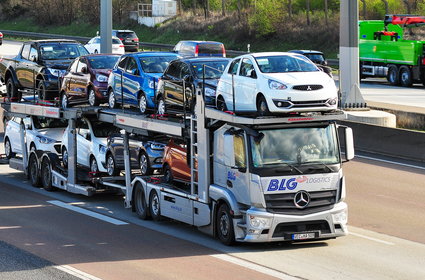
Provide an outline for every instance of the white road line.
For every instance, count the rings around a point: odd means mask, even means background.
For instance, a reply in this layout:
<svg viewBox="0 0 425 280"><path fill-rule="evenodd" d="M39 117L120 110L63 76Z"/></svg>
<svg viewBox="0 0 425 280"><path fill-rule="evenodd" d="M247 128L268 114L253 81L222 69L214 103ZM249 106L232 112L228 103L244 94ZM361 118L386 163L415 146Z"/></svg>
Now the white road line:
<svg viewBox="0 0 425 280"><path fill-rule="evenodd" d="M102 279L89 274L72 267L67 265L62 265L58 266L54 266L54 268L55 268L62 271L66 273L74 276L79 278L83 280L102 280Z"/></svg>
<svg viewBox="0 0 425 280"><path fill-rule="evenodd" d="M299 280L300 278L292 276L276 270L248 261L239 258L224 254L216 254L212 255L209 256L211 256L221 260L235 264L255 271L274 277L281 279L288 280Z"/></svg>
<svg viewBox="0 0 425 280"><path fill-rule="evenodd" d="M395 245L394 243L385 241L371 237L355 233L351 232L349 232L349 235L353 235L358 237L370 240L381 243L388 245Z"/></svg>
<svg viewBox="0 0 425 280"><path fill-rule="evenodd" d="M381 162L389 163L404 166L414 168L425 170L425 167L418 166L414 165L406 164L398 162L386 160L370 157L358 155L355 156L355 157L367 159L373 160Z"/></svg>
<svg viewBox="0 0 425 280"><path fill-rule="evenodd" d="M107 216L91 211L78 207L70 205L66 203L56 200L50 200L52 201L47 201L47 202L60 207L86 215L95 218L111 223L115 225L127 225L128 223Z"/></svg>

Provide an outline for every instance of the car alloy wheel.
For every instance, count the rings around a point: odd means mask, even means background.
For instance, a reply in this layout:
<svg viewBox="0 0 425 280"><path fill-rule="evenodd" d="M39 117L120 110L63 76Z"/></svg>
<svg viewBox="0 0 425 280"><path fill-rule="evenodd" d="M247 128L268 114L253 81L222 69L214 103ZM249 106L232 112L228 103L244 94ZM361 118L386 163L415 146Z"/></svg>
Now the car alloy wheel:
<svg viewBox="0 0 425 280"><path fill-rule="evenodd" d="M164 100L161 98L160 97L158 104L158 114L163 115L166 113L165 104Z"/></svg>
<svg viewBox="0 0 425 280"><path fill-rule="evenodd" d="M114 108L116 107L116 102L114 92L112 89L109 91L109 95L108 102L109 108L113 109Z"/></svg>
<svg viewBox="0 0 425 280"><path fill-rule="evenodd" d="M97 106L96 96L95 93L94 89L90 89L89 92L88 101L90 106Z"/></svg>
<svg viewBox="0 0 425 280"><path fill-rule="evenodd" d="M64 92L61 99L61 107L64 109L68 108L69 105L67 96Z"/></svg>
<svg viewBox="0 0 425 280"><path fill-rule="evenodd" d="M144 94L141 94L140 98L139 99L139 109L141 113L145 113L147 108L147 102L146 98Z"/></svg>

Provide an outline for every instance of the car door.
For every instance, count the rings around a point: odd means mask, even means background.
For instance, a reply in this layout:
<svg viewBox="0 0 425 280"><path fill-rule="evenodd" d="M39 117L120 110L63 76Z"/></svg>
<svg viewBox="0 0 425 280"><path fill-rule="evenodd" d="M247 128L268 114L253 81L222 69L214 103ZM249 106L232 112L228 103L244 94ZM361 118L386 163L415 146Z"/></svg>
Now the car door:
<svg viewBox="0 0 425 280"><path fill-rule="evenodd" d="M236 59L231 62L227 72L223 73L223 74L220 79L219 82L217 89L217 95L221 94L223 97L229 110L233 110L233 96L234 78L238 73L239 68L241 59Z"/></svg>
<svg viewBox="0 0 425 280"><path fill-rule="evenodd" d="M164 92L165 102L167 106L176 108L179 104L181 106L183 98L182 97L182 82L180 78L182 62L176 61L171 63L164 74L163 78L164 84Z"/></svg>
<svg viewBox="0 0 425 280"><path fill-rule="evenodd" d="M79 121L77 131L77 163L85 166L89 167L89 161L91 142L91 136L88 121L84 118Z"/></svg>
<svg viewBox="0 0 425 280"><path fill-rule="evenodd" d="M137 104L137 97L139 91L140 85L139 83L141 79L140 74L138 67L137 60L133 57L129 57L128 61L126 65L126 68L123 74L123 85L124 99L124 103L131 104Z"/></svg>
<svg viewBox="0 0 425 280"><path fill-rule="evenodd" d="M20 123L22 119L18 117L12 117L9 121L6 127L6 130L5 135L7 135L9 139L11 146L13 152L18 153L22 153L22 148L20 134Z"/></svg>
<svg viewBox="0 0 425 280"><path fill-rule="evenodd" d="M74 73L76 72L77 67L79 60L78 58L71 63L67 71L62 80L61 89L65 91L68 97L72 96L73 95L72 91L74 90L72 82Z"/></svg>
<svg viewBox="0 0 425 280"><path fill-rule="evenodd" d="M244 57L246 58L242 58L241 65L239 69L239 74L234 77L234 81L235 101L236 111L256 111L256 84L257 80L253 62L250 58Z"/></svg>
<svg viewBox="0 0 425 280"><path fill-rule="evenodd" d="M127 62L129 61L129 57L128 56L124 56L122 57L121 57L119 62L117 66L113 71L111 74L112 76L113 77L108 80L112 82L111 83L112 88L116 97L117 102L121 103L121 98L123 90L124 78L124 73L126 66Z"/></svg>
<svg viewBox="0 0 425 280"><path fill-rule="evenodd" d="M80 57L79 60L75 73L74 72L72 80L73 88L73 97L75 101L78 100L86 99L87 97L87 91L86 93L88 81L90 81L90 75L88 70L88 66L87 59L84 57Z"/></svg>
<svg viewBox="0 0 425 280"><path fill-rule="evenodd" d="M16 65L16 74L19 81L22 86L28 88L32 88L34 87L33 82L33 76L34 74L28 67L30 63L29 58L30 53L31 45L30 43L25 43L22 49L21 56Z"/></svg>

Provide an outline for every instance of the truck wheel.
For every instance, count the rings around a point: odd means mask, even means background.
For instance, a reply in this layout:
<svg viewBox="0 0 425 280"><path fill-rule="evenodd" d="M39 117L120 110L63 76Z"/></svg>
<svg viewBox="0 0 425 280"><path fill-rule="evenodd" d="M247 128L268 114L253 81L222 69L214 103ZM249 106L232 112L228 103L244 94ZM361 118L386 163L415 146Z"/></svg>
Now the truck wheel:
<svg viewBox="0 0 425 280"><path fill-rule="evenodd" d="M12 152L12 149L11 144L8 138L6 138L4 143L5 151L5 155L7 159L10 159L16 155L16 154Z"/></svg>
<svg viewBox="0 0 425 280"><path fill-rule="evenodd" d="M233 222L233 220L230 214L229 208L226 203L224 203L219 207L218 212L216 217L216 221L217 235L219 239L223 244L228 245L232 245L235 241Z"/></svg>
<svg viewBox="0 0 425 280"><path fill-rule="evenodd" d="M119 170L117 169L113 155L110 153L109 153L106 160L106 166L107 172L109 176L117 176L119 174Z"/></svg>
<svg viewBox="0 0 425 280"><path fill-rule="evenodd" d="M270 110L269 112L268 106L266 100L264 96L260 95L260 96L257 101L257 115L260 116L265 116L270 115Z"/></svg>
<svg viewBox="0 0 425 280"><path fill-rule="evenodd" d="M31 182L32 186L37 187L41 186L40 185L40 172L37 159L35 154L33 153L32 152L29 158L28 168L29 178Z"/></svg>
<svg viewBox="0 0 425 280"><path fill-rule="evenodd" d="M139 159L139 163L142 177L143 176L149 175L151 174L151 170L149 162L149 158L146 153L142 151L140 154Z"/></svg>
<svg viewBox="0 0 425 280"><path fill-rule="evenodd" d="M149 204L149 209L153 220L158 221L161 219L160 208L160 199L156 190L152 190L150 195Z"/></svg>
<svg viewBox="0 0 425 280"><path fill-rule="evenodd" d="M19 102L21 98L17 88L14 83L12 78L9 78L6 83L6 86L7 96L10 100L11 98L16 99L14 98L19 99L15 101L17 101Z"/></svg>
<svg viewBox="0 0 425 280"><path fill-rule="evenodd" d="M144 220L148 219L150 217L149 213L149 209L148 209L143 188L140 182L137 182L135 186L134 195L133 199L136 213L139 217L140 218Z"/></svg>
<svg viewBox="0 0 425 280"><path fill-rule="evenodd" d="M52 191L55 189L52 185L52 177L50 160L49 159L45 157L42 161L41 168L41 183L43 188L47 191Z"/></svg>
<svg viewBox="0 0 425 280"><path fill-rule="evenodd" d="M405 87L411 87L413 83L412 78L412 74L410 68L406 66L401 66L399 72L400 78L399 76L400 82L400 84Z"/></svg>
<svg viewBox="0 0 425 280"><path fill-rule="evenodd" d="M397 66L393 65L391 65L388 67L387 78L388 82L392 85L397 86L400 84L398 72Z"/></svg>

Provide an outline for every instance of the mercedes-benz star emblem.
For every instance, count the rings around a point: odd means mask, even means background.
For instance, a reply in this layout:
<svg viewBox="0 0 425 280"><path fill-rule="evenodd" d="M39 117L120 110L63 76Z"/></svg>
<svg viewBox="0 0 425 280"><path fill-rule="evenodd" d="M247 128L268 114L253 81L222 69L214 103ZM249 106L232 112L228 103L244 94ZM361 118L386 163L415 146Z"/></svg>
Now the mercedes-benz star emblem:
<svg viewBox="0 0 425 280"><path fill-rule="evenodd" d="M312 89L309 85L307 88L307 91L311 91Z"/></svg>
<svg viewBox="0 0 425 280"><path fill-rule="evenodd" d="M296 207L300 209L305 209L303 208L307 207L310 202L311 198L308 192L304 191L300 191L296 193L294 197L294 203Z"/></svg>

